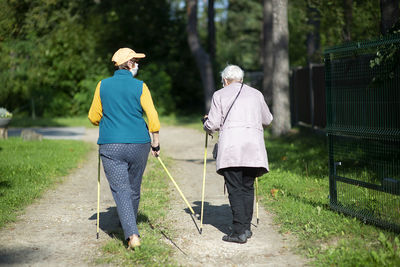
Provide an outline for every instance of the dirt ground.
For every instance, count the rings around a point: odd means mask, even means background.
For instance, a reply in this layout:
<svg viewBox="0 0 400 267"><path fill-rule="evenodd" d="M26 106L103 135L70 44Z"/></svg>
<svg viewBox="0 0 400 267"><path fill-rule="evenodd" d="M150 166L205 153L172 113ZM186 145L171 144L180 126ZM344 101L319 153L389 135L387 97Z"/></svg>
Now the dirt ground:
<svg viewBox="0 0 400 267"><path fill-rule="evenodd" d="M103 172L101 172L101 188L100 239L96 239L97 168L97 151L92 151L86 162L64 179L63 183L51 189L25 210L24 214L18 217L18 221L7 226L0 231L0 266L91 266L100 252L99 248L111 238L107 233L118 227L115 205ZM279 234L271 219L271 215L260 206L260 224L253 227L253 237L245 244L235 244L223 242L220 238L228 232L232 219L227 195L224 195L223 178L215 173L215 163L212 159L211 152L214 141L209 139L203 229L202 236L198 232L185 204L171 183L172 199L167 218L174 229L175 235L172 243L165 239L175 250L174 256L182 266L305 266L307 262L305 258L294 254L291 249L296 244L292 237ZM174 159L174 166L169 170L174 177L196 213L200 214L205 134L195 130L175 127L163 127L160 133L162 156ZM97 139L97 129L86 129L83 140L95 143ZM195 221L200 227L200 220ZM254 216L253 223L257 224Z"/></svg>

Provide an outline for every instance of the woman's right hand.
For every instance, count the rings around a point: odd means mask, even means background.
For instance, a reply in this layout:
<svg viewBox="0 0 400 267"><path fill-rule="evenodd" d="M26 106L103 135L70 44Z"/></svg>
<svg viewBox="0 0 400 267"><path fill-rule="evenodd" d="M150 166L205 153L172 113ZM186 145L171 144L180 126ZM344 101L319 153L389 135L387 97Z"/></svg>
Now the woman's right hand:
<svg viewBox="0 0 400 267"><path fill-rule="evenodd" d="M151 152L154 157L158 157L160 154L160 146L159 144L156 146L151 145Z"/></svg>
<svg viewBox="0 0 400 267"><path fill-rule="evenodd" d="M160 153L160 147L159 136L159 132L153 132L152 135L151 152L154 157L158 157Z"/></svg>

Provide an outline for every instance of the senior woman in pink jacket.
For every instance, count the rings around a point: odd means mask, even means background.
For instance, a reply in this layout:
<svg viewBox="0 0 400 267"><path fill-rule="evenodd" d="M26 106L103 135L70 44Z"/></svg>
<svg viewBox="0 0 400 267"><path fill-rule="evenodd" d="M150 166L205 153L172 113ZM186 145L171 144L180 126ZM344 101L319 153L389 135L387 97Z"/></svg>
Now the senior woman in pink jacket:
<svg viewBox="0 0 400 267"><path fill-rule="evenodd" d="M229 200L233 217L232 230L230 234L223 236L222 240L229 242L244 243L253 235L250 228L253 214L254 192L254 179L268 172L268 160L264 140L263 128L271 123L273 117L267 105L261 92L242 83L244 74L241 68L235 65L228 65L221 73L223 88L214 93L209 113L204 118L204 130L209 133L219 131L218 150L216 161L217 173L224 176L225 182L229 195Z"/></svg>

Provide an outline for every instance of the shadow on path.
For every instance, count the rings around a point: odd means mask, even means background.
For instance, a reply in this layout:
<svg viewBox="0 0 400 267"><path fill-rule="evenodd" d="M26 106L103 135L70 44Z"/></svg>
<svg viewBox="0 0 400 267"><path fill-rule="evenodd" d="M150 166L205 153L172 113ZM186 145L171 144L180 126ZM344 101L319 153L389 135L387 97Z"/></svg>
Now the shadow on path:
<svg viewBox="0 0 400 267"><path fill-rule="evenodd" d="M218 205L213 205L208 202L204 202L204 206L203 210L204 214L203 220L203 224L208 224L213 226L221 232L225 234L230 234L230 229L232 222L232 216L230 207L228 204ZM195 213L199 215L198 218L200 222L201 206L201 201L196 201L192 203L196 206L192 206ZM191 213L189 209L185 208L185 212L189 214Z"/></svg>
<svg viewBox="0 0 400 267"><path fill-rule="evenodd" d="M46 251L46 248L42 248L31 246L25 246L27 247L22 247L9 249L3 250L5 249L0 249L0 266L7 266L11 264L29 264L30 267L30 265L35 263L39 263L41 259L37 256L41 256L43 253L48 254L51 252Z"/></svg>
<svg viewBox="0 0 400 267"><path fill-rule="evenodd" d="M116 237L124 241L124 238L122 229L120 224L118 215L117 210L115 206L111 206L113 207L108 207L106 212L100 212L99 219L100 223L99 227L100 229L111 237ZM95 213L90 217L87 219L92 220L96 223L97 217L97 213ZM122 233L122 236L119 235Z"/></svg>

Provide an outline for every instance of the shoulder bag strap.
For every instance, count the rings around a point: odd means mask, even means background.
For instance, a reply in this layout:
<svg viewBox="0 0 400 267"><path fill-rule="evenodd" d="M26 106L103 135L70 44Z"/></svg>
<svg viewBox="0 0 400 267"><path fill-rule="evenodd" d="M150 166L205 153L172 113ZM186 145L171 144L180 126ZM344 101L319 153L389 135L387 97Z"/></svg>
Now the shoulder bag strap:
<svg viewBox="0 0 400 267"><path fill-rule="evenodd" d="M240 89L234 100L231 105L227 113L226 114L222 125L224 125L224 124L231 109L236 100L241 92L243 85L243 81L242 83Z"/></svg>

